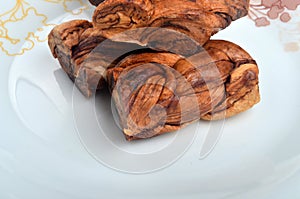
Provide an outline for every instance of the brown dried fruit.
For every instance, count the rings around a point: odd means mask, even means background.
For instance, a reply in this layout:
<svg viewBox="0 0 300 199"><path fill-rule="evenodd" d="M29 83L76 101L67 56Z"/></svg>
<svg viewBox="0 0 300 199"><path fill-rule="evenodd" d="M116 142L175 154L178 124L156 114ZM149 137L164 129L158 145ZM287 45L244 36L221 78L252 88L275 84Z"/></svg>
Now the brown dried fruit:
<svg viewBox="0 0 300 199"><path fill-rule="evenodd" d="M237 45L226 41L214 41L209 39L213 34L226 27L233 21L247 14L249 0L180 0L171 1L163 0L107 0L97 6L94 14L92 23L84 20L74 20L55 27L49 35L48 40L52 53L59 61L65 71L85 96L89 97L108 83L120 117L124 134L128 140L148 138L179 129L190 123L200 119L209 120L220 119L235 115L250 108L259 102L258 75L257 65L250 55ZM99 4L95 0L93 4Z"/></svg>
<svg viewBox="0 0 300 199"><path fill-rule="evenodd" d="M260 100L258 88L258 68L255 62L248 53L238 46L230 42L211 40L204 45L205 50L189 58L184 59L177 55L170 53L142 53L129 56L125 58L114 68L108 69L107 73L109 85L112 91L112 96L117 108L124 134L128 140L148 138L172 131L177 130L190 123L200 119L210 120L219 119L232 116L249 109Z"/></svg>
<svg viewBox="0 0 300 199"><path fill-rule="evenodd" d="M157 27L170 29L184 34L199 43L199 45L203 45L212 35L225 28L233 21L246 15L248 11L249 2L246 0L216 0L212 1L204 0L193 1L185 0L173 0L170 4L170 0L108 0L98 5L93 16L93 26L104 31L105 37L110 38L114 35L127 30L145 27ZM138 41L144 43L141 34L144 36L150 33L145 34L140 32L133 34L131 32L127 34L131 37L130 38ZM160 42L169 37L169 34L160 34L156 36L156 41Z"/></svg>
<svg viewBox="0 0 300 199"><path fill-rule="evenodd" d="M84 95L89 97L95 93L99 89L103 88L105 85L105 72L107 68L114 66L118 59L127 54L124 53L131 52L132 50L144 48L133 43L117 42L112 41L102 36L102 32L92 28L92 24L85 20L72 20L74 21L67 22L57 26L51 31L48 37L48 43L54 57L58 59L63 69Z"/></svg>

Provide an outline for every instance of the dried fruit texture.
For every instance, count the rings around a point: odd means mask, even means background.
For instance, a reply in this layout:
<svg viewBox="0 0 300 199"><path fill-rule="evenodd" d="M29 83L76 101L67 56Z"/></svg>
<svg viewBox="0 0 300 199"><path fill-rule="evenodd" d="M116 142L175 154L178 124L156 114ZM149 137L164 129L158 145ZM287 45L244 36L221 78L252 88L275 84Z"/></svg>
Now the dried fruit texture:
<svg viewBox="0 0 300 199"><path fill-rule="evenodd" d="M106 85L105 80L105 73L107 68L113 67L117 60L126 55L126 53L136 49L140 49L144 47L130 43L116 42L109 40L102 36L102 32L93 28L91 23L85 20L72 20L74 21L67 22L57 26L51 31L48 37L48 43L54 57L58 59L63 69L84 95L88 97L92 95L98 90L102 88Z"/></svg>
<svg viewBox="0 0 300 199"><path fill-rule="evenodd" d="M128 56L121 61L113 68L108 69L107 74L108 81L117 110L120 117L120 122L126 137L129 140L148 138L180 129L190 123L200 119L209 120L215 120L233 116L250 108L260 101L258 85L258 68L255 62L248 53L238 46L232 43L225 41L216 41L212 40L205 43L203 51L186 59L171 53L155 53L147 52Z"/></svg>
<svg viewBox="0 0 300 199"><path fill-rule="evenodd" d="M196 1L197 4L205 10L208 10L214 13L222 13L225 15L229 16L231 20L236 20L243 16L247 15L248 11L249 4L249 0L190 0L192 1Z"/></svg>
<svg viewBox="0 0 300 199"><path fill-rule="evenodd" d="M188 1L193 2L197 4L205 10L211 11L215 13L223 13L228 15L231 19L231 20L235 20L247 14L248 7L249 3L249 0L200 0L185 0ZM88 0L95 6L97 6L105 0ZM163 1L167 3L168 0L159 0L153 1L152 2L154 3L159 2L163 2Z"/></svg>
<svg viewBox="0 0 300 199"><path fill-rule="evenodd" d="M85 20L78 20L74 21L68 22L55 27L50 33L48 37L48 44L54 57L58 59L63 69L69 76L74 81L76 77L76 71L78 71L78 68L76 63L82 62L82 59L78 59L78 61L74 60L73 57L72 49L79 44L82 33L93 26L91 23Z"/></svg>
<svg viewBox="0 0 300 199"><path fill-rule="evenodd" d="M145 27L167 28L184 34L199 43L199 45L203 45L212 35L225 28L233 21L246 15L248 11L249 4L248 0L216 0L212 1L204 0L193 1L185 0L175 0L171 2L168 0L108 0L98 5L93 16L93 25L104 32L106 38L110 38L114 35L127 30ZM145 43L141 34L144 36L153 32L149 31L148 33L144 33L138 32L134 34L128 33L132 40L136 40L140 42ZM160 42L169 36L168 34L156 35L156 42Z"/></svg>

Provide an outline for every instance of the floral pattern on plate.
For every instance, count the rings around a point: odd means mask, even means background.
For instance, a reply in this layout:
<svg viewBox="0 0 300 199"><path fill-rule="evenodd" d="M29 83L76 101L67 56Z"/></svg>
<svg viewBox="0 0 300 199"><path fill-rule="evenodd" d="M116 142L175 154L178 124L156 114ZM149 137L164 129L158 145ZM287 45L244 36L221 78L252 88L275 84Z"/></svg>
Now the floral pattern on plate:
<svg viewBox="0 0 300 199"><path fill-rule="evenodd" d="M83 0L44 0L40 3L38 7L33 5L31 2L23 0L17 0L13 1L7 2L8 6L3 6L0 10L0 51L1 51L8 56L22 55L27 51L31 50L35 46L36 42L43 42L48 39L44 37L40 37L37 33L44 31L44 27L53 26L56 24L49 24L48 21L49 16L39 11L42 6L48 6L45 4L57 4L57 7L62 7L64 11L73 15L77 15L81 13L89 7L85 4ZM18 31L12 31L13 27L20 27ZM23 45L27 40L27 45L23 47ZM30 26L27 24L31 24Z"/></svg>

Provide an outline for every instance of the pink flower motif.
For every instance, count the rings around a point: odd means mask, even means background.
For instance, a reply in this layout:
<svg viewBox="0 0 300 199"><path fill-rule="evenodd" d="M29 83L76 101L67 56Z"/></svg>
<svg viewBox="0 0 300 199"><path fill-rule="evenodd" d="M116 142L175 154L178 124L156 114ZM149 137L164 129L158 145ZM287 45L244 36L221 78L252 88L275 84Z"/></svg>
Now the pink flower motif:
<svg viewBox="0 0 300 199"><path fill-rule="evenodd" d="M250 3L250 7L249 16L254 22L255 20L256 26L262 27L260 26L266 26L270 24L270 20L280 19L283 22L287 22L291 20L291 17L289 13L293 11L290 10L296 10L297 8L300 4L300 0L259 0L260 4L254 0L256 2L254 3Z"/></svg>
<svg viewBox="0 0 300 199"><path fill-rule="evenodd" d="M295 52L300 51L300 44L299 40L300 36L300 20L296 23L294 22L298 19L291 21L292 14L299 11L298 9L300 4L300 0L250 0L250 9L248 15L250 19L254 21L257 27L262 27L270 25L271 21L276 20L280 21L284 23L291 22L286 26L290 28L281 30L287 32L286 40L285 45L285 51L291 52ZM297 27L291 28L294 24ZM294 16L297 17L297 15Z"/></svg>
<svg viewBox="0 0 300 199"><path fill-rule="evenodd" d="M274 19L278 18L280 13L284 11L284 8L280 7L276 5L274 6L270 7L272 8L267 12L267 14L270 19Z"/></svg>
<svg viewBox="0 0 300 199"><path fill-rule="evenodd" d="M283 22L287 22L290 21L291 18L289 14L285 12L286 13L284 13L280 16L280 20Z"/></svg>
<svg viewBox="0 0 300 199"><path fill-rule="evenodd" d="M265 17L260 17L255 20L256 26L261 27L262 26L266 26L270 25L270 24L269 20Z"/></svg>
<svg viewBox="0 0 300 199"><path fill-rule="evenodd" d="M298 6L299 4L300 6L300 0L281 0L281 6L284 7L285 7L290 10L296 10Z"/></svg>
<svg viewBox="0 0 300 199"><path fill-rule="evenodd" d="M277 5L280 4L280 0L262 0L261 4L267 8L269 8L273 6L273 5Z"/></svg>

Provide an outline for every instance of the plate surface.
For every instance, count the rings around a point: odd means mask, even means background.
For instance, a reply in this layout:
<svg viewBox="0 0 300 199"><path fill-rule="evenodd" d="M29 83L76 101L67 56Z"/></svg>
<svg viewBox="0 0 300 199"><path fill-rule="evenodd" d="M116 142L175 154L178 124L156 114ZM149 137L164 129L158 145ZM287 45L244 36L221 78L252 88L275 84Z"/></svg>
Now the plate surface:
<svg viewBox="0 0 300 199"><path fill-rule="evenodd" d="M299 92L300 80L300 47L299 10L285 9L290 14L282 13L275 21L257 10L261 2L253 0L250 16L234 22L230 27L214 36L214 38L229 40L238 44L248 51L258 63L260 70L260 82L261 102L252 109L235 117L219 122L198 122L180 131L152 139L129 143L125 141L117 126L114 108L107 93L98 94L94 99L87 100L81 95L61 69L57 61L52 57L47 45L46 38L53 25L76 18L84 18L89 19L93 11L86 1L77 0L69 1L59 0L27 1L11 1L0 8L0 61L2 68L0 90L0 122L0 199L26 199L53 198L58 199L131 198L203 198L207 199L272 198L299 198L300 168L300 122L300 96ZM283 23L290 15L291 19Z"/></svg>

